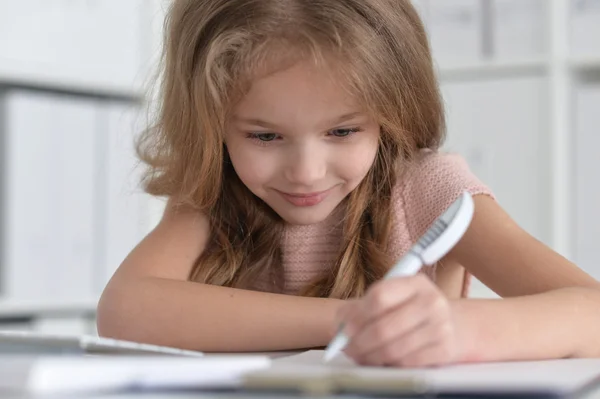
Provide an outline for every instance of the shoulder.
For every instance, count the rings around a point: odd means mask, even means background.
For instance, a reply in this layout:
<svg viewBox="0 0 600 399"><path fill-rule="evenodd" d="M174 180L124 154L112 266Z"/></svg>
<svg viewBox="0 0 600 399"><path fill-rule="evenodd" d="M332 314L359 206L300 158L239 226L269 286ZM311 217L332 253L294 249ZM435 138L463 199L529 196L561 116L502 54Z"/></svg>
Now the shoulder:
<svg viewBox="0 0 600 399"><path fill-rule="evenodd" d="M439 215L443 213L465 190L472 195L486 195L494 199L493 191L472 172L464 158L458 154L427 150L422 150L412 162L400 168L398 178L393 195L396 212L402 212L405 216L407 227L412 239L417 238L421 236Z"/></svg>
<svg viewBox="0 0 600 399"><path fill-rule="evenodd" d="M204 213L185 205L181 205L170 199L166 205L163 216L159 223L131 252L119 267L119 273L144 277L150 276L178 280L187 280L192 269L198 257L204 250L210 235L210 226L209 219Z"/></svg>

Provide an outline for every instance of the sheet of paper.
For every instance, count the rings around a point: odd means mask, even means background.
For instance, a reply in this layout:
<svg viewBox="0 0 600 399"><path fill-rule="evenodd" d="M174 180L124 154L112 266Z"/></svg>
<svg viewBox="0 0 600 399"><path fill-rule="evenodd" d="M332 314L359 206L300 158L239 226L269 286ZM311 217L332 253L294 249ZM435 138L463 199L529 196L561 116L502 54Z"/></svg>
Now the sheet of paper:
<svg viewBox="0 0 600 399"><path fill-rule="evenodd" d="M238 355L208 355L200 357L128 356L95 355L77 356L22 356L8 355L0 356L0 397L3 391L38 394L62 394L88 392L116 392L134 389L176 389L227 388L237 387L246 373L268 368L271 364L271 360L268 356Z"/></svg>
<svg viewBox="0 0 600 399"><path fill-rule="evenodd" d="M266 372L276 372L289 374L320 377L336 373L351 373L363 379L418 379L432 391L449 393L456 392L466 393L473 392L521 392L526 391L569 392L577 391L590 384L600 383L600 359L571 359L540 361L489 363L450 366L440 368L418 369L404 369L365 367L359 366L343 355L326 364L322 361L323 351L308 351L301 354L274 360L274 367Z"/></svg>
<svg viewBox="0 0 600 399"><path fill-rule="evenodd" d="M316 366L320 366L326 368L337 367L335 368L344 367L344 368L351 367L355 367L355 363L342 353L328 363L324 363L323 360L324 350L310 350L289 356L280 358L275 360L275 364L280 365L293 365Z"/></svg>

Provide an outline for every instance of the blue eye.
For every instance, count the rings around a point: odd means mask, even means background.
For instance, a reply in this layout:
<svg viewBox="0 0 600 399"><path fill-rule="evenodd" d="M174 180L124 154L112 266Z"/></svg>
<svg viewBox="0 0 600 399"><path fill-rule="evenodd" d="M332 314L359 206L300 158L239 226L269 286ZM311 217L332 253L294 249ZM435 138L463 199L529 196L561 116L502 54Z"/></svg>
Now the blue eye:
<svg viewBox="0 0 600 399"><path fill-rule="evenodd" d="M270 142L278 138L278 134L274 133L247 133L247 137L251 139L263 142Z"/></svg>
<svg viewBox="0 0 600 399"><path fill-rule="evenodd" d="M256 134L253 134L254 137L259 140L265 142L269 142L274 140L277 138L277 134L273 133L260 133Z"/></svg>
<svg viewBox="0 0 600 399"><path fill-rule="evenodd" d="M265 146L272 145L274 141L280 139L279 135L275 133L248 133L247 132L246 137L251 140L256 144L261 146Z"/></svg>
<svg viewBox="0 0 600 399"><path fill-rule="evenodd" d="M329 133L333 136L342 138L347 137L353 134L354 133L361 131L361 129L359 128L346 128L342 129L334 129Z"/></svg>

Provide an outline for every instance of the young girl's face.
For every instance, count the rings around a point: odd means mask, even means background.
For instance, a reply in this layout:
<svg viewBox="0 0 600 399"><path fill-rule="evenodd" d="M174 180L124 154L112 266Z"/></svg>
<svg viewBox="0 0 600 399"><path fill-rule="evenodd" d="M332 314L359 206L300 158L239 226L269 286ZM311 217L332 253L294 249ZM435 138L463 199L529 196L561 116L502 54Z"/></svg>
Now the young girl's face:
<svg viewBox="0 0 600 399"><path fill-rule="evenodd" d="M354 99L343 88L336 84L331 73L307 63L298 63L290 68L256 79L247 94L236 106L229 122L225 140L230 157L237 174L250 191L263 200L287 222L294 224L312 224L324 220L349 193L354 190L366 175L375 159L380 131L377 123L369 117Z"/></svg>

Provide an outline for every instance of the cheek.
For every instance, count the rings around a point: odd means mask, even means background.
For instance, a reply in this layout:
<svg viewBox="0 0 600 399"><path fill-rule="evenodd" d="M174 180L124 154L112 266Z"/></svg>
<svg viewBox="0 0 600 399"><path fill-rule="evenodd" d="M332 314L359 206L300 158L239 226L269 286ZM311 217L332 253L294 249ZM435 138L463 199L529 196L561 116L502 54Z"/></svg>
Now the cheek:
<svg viewBox="0 0 600 399"><path fill-rule="evenodd" d="M240 143L241 144L228 145L228 152L235 171L242 182L251 190L271 180L275 167L275 161L265 153L259 149Z"/></svg>
<svg viewBox="0 0 600 399"><path fill-rule="evenodd" d="M355 181L364 178L373 164L378 148L378 141L376 140L367 140L355 143L347 148L337 162L337 170L340 175L346 179Z"/></svg>

